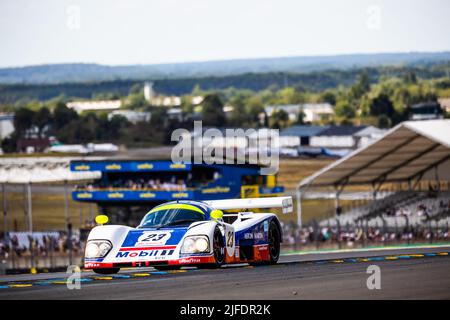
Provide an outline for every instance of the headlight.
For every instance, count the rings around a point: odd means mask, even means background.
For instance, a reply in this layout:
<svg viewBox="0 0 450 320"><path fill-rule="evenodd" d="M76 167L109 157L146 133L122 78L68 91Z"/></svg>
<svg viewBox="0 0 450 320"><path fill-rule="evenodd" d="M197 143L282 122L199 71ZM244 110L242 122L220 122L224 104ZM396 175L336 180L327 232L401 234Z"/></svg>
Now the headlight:
<svg viewBox="0 0 450 320"><path fill-rule="evenodd" d="M112 246L110 242L106 240L90 240L92 241L88 241L85 252L85 257L88 258L101 258L107 255L107 253L111 250Z"/></svg>
<svg viewBox="0 0 450 320"><path fill-rule="evenodd" d="M209 242L207 237L205 236L188 236L190 237L186 237L181 248L181 253L200 253L209 252Z"/></svg>
<svg viewBox="0 0 450 320"><path fill-rule="evenodd" d="M208 250L208 241L206 239L202 238L198 238L195 242L195 247L196 251L201 252L209 251Z"/></svg>

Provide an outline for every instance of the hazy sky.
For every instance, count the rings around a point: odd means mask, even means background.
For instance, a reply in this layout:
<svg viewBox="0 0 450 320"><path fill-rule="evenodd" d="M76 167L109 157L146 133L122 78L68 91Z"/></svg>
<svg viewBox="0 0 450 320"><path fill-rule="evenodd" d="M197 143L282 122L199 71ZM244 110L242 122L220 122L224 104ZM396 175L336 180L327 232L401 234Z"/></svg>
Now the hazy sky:
<svg viewBox="0 0 450 320"><path fill-rule="evenodd" d="M0 0L0 66L18 66L47 63L90 62L115 65L194 61L241 58L354 53L424 51L437 51L450 50L450 0L442 0L268 0L106 0L102 1L86 0Z"/></svg>

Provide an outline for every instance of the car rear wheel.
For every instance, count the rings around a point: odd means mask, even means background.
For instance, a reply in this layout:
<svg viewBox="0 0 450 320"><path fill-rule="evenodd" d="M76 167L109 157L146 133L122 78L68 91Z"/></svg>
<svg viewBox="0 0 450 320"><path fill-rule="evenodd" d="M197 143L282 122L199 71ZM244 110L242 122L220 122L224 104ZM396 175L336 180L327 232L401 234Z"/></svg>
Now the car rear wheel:
<svg viewBox="0 0 450 320"><path fill-rule="evenodd" d="M271 259L267 262L270 264L276 264L278 260L280 255L281 239L281 234L277 224L273 221L271 221L269 227L268 235L269 255L269 259Z"/></svg>
<svg viewBox="0 0 450 320"><path fill-rule="evenodd" d="M253 266L258 266L272 264L276 264L278 260L280 255L281 239L281 233L277 224L273 221L271 221L269 225L268 236L268 246L269 260L263 261L253 262L249 264Z"/></svg>
<svg viewBox="0 0 450 320"><path fill-rule="evenodd" d="M100 268L96 269L93 269L94 273L104 275L111 274L115 274L119 272L120 268Z"/></svg>
<svg viewBox="0 0 450 320"><path fill-rule="evenodd" d="M222 234L219 229L219 228L216 227L214 232L213 241L212 246L213 244L214 263L206 264L201 264L197 266L198 268L203 269L209 269L220 268L224 262L225 258L225 251L224 240Z"/></svg>

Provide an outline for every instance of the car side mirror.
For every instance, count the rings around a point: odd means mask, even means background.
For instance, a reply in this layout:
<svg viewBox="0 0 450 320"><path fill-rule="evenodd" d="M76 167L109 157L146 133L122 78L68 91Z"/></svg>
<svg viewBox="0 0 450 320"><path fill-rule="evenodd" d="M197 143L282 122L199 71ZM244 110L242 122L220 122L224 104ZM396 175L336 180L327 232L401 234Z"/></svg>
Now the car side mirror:
<svg viewBox="0 0 450 320"><path fill-rule="evenodd" d="M109 219L108 216L104 215L97 215L95 218L95 222L99 225L103 225L107 223L108 223Z"/></svg>

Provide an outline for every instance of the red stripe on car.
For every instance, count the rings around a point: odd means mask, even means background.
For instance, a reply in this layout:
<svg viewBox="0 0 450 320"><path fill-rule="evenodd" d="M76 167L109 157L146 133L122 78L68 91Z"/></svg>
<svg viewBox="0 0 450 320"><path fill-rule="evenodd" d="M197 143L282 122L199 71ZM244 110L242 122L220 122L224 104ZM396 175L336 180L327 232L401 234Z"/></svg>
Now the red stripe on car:
<svg viewBox="0 0 450 320"><path fill-rule="evenodd" d="M176 249L176 246L156 246L152 247L130 247L120 248L119 252L120 251L140 251L149 250L153 250Z"/></svg>

